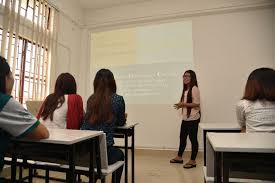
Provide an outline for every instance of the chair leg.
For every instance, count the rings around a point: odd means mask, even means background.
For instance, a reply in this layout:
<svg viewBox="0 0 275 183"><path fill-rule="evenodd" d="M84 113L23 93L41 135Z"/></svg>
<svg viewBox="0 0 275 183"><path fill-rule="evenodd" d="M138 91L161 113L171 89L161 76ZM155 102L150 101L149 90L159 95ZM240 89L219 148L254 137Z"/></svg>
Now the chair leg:
<svg viewBox="0 0 275 183"><path fill-rule="evenodd" d="M29 175L28 179L29 183L32 183L33 175L33 169L31 168L29 168Z"/></svg>
<svg viewBox="0 0 275 183"><path fill-rule="evenodd" d="M23 169L22 165L19 165L19 182L21 182L23 177Z"/></svg>
<svg viewBox="0 0 275 183"><path fill-rule="evenodd" d="M77 174L77 182L81 183L82 182L81 179L81 175L79 174Z"/></svg>
<svg viewBox="0 0 275 183"><path fill-rule="evenodd" d="M49 183L49 170L50 169L46 168L45 177L45 183Z"/></svg>

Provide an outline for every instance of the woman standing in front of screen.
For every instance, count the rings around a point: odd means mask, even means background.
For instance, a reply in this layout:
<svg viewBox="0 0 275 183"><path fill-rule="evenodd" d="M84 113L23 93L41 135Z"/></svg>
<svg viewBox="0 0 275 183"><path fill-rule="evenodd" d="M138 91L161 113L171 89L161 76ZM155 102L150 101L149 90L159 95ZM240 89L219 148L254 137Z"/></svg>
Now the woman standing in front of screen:
<svg viewBox="0 0 275 183"><path fill-rule="evenodd" d="M184 73L183 78L183 90L180 102L174 105L175 109L182 109L182 121L180 133L180 143L178 153L176 157L170 160L170 163L183 163L183 161L182 156L186 146L187 135L191 141L192 149L191 159L182 167L187 168L191 168L196 167L196 161L195 161L198 151L198 142L197 138L198 130L198 123L199 125L201 115L200 114L200 94L197 82L197 80L195 72L191 70L188 70Z"/></svg>

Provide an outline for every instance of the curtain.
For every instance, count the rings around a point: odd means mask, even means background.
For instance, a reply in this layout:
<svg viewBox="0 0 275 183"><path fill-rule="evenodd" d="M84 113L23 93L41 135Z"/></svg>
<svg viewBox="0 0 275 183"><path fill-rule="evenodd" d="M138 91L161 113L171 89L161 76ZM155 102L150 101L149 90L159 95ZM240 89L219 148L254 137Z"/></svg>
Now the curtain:
<svg viewBox="0 0 275 183"><path fill-rule="evenodd" d="M50 73L49 71L50 67L51 58L57 35L57 21L58 11L45 0L2 0L0 3L0 12L2 16L2 21L0 21L1 35L1 45L0 54L7 59L8 62L14 75L15 81L14 89L12 95L22 103L28 100L43 100L48 93Z"/></svg>

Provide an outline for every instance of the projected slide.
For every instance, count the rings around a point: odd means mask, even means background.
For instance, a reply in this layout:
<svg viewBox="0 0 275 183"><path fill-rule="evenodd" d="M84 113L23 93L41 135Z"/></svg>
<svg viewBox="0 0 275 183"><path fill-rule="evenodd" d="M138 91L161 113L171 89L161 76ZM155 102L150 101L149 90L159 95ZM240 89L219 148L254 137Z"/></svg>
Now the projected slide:
<svg viewBox="0 0 275 183"><path fill-rule="evenodd" d="M184 71L188 69L193 69L193 53L192 30L192 21L185 21L183 22L177 22L123 29L97 33L92 33L91 38L91 70L94 75L100 68L108 68L113 72L117 83L118 91L117 93L124 96L125 100L128 104L170 104L179 100L182 89L182 76Z"/></svg>

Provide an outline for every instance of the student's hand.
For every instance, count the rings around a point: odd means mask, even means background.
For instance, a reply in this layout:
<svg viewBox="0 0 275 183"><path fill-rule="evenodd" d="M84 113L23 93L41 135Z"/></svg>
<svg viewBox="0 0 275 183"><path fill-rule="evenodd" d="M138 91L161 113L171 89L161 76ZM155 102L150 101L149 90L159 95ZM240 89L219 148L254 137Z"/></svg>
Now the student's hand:
<svg viewBox="0 0 275 183"><path fill-rule="evenodd" d="M180 107L181 109L181 103L176 103L178 104L174 104L174 108L178 110Z"/></svg>
<svg viewBox="0 0 275 183"><path fill-rule="evenodd" d="M179 109L185 107L186 105L185 104L187 103L182 102L178 102L180 103L174 104L174 108L178 110Z"/></svg>

